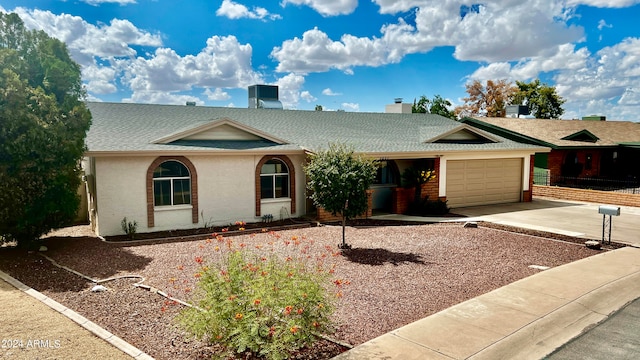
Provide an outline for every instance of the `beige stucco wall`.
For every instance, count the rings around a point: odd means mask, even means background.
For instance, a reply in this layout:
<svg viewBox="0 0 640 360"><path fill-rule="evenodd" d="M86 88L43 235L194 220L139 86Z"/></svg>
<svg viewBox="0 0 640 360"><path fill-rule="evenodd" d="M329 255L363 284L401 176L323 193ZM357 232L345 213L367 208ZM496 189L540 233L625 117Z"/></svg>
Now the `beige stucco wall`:
<svg viewBox="0 0 640 360"><path fill-rule="evenodd" d="M123 234L120 224L124 216L129 221L137 221L139 233L146 227L146 202L145 181L146 171L153 158L143 158L114 157L110 158L95 158L94 165L94 174L96 186L96 210L98 222L94 230L100 235L114 235Z"/></svg>
<svg viewBox="0 0 640 360"><path fill-rule="evenodd" d="M99 224L95 227L98 234L104 236L123 234L120 224L124 216L138 224L137 232L145 232L202 227L206 225L227 225L236 221L256 222L262 219L255 216L255 168L263 155L243 155L221 156L196 155L187 157L197 170L199 223L192 223L191 206L156 209L154 213L155 226L151 228L147 227L146 171L157 156L125 157L99 157L95 159L95 174ZM291 213L290 201L262 201L262 214L273 214L275 220L280 218L281 213L287 216L295 217L305 214L305 178L303 170L304 155L287 155L294 165L296 177L296 213Z"/></svg>

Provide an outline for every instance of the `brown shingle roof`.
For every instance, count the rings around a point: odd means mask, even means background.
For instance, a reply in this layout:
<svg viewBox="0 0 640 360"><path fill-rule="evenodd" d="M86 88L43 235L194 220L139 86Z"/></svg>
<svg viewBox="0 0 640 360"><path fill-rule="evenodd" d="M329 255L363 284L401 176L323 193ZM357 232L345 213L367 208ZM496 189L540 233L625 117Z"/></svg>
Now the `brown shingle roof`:
<svg viewBox="0 0 640 360"><path fill-rule="evenodd" d="M501 128L560 147L591 146L614 146L621 143L640 142L640 123L624 121L600 121L566 120L527 119L519 118L475 118L472 124L478 121L483 122L492 126ZM562 139L585 130L599 138L596 142L565 140Z"/></svg>

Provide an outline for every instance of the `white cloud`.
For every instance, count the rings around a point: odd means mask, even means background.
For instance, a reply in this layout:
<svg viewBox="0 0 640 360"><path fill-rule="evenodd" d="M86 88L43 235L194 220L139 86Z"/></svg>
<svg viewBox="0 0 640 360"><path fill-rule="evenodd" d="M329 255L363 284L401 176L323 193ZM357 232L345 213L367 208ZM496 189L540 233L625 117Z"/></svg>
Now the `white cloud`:
<svg viewBox="0 0 640 360"><path fill-rule="evenodd" d="M511 0L487 3L478 7L478 12L468 12L463 18L460 13L460 7L466 3L462 1L446 0L443 5L431 3L418 9L416 16L416 31L405 39L415 50L447 45L455 47L454 56L460 60L489 61L511 61L526 57L538 56L543 52L562 44L578 41L583 35L583 29L566 25L567 16L565 8L558 1L534 0L526 2Z"/></svg>
<svg viewBox="0 0 640 360"><path fill-rule="evenodd" d="M562 96L568 100L564 108L582 116L593 114L606 115L608 119L632 119L637 120L640 101L638 94L640 90L640 38L627 38L620 43L610 47L603 48L593 55L582 69L573 69L560 71L554 78L558 92Z"/></svg>
<svg viewBox="0 0 640 360"><path fill-rule="evenodd" d="M607 23L604 19L601 19L598 23L598 27L597 25L598 30L602 30L604 28L613 28L613 25Z"/></svg>
<svg viewBox="0 0 640 360"><path fill-rule="evenodd" d="M223 101L231 99L231 96L220 88L216 88L213 92L210 88L206 88L204 92L204 95L210 100L219 101Z"/></svg>
<svg viewBox="0 0 640 360"><path fill-rule="evenodd" d="M27 28L41 30L65 43L75 61L84 66L92 66L95 57L125 57L136 56L136 51L129 45L135 45L156 47L163 45L160 35L141 30L127 20L113 19L109 25L104 24L94 25L88 23L80 17L67 14L56 15L48 11L22 9L17 7L14 11L20 16Z"/></svg>
<svg viewBox="0 0 640 360"><path fill-rule="evenodd" d="M341 93L337 93L333 92L330 88L327 88L322 91L323 96L324 95L329 96L337 96L342 95Z"/></svg>
<svg viewBox="0 0 640 360"><path fill-rule="evenodd" d="M541 72L551 72L559 70L579 70L586 66L590 54L587 48L583 48L576 50L574 44L563 44L538 56L521 60L513 63L507 62L495 62L481 67L468 77L471 80L478 80L485 81L491 79L507 79L512 81L519 80L523 81L537 78Z"/></svg>
<svg viewBox="0 0 640 360"><path fill-rule="evenodd" d="M402 12L406 12L412 9L428 5L430 1L428 0L371 0L375 3L380 7L380 13L385 14L396 14Z"/></svg>
<svg viewBox="0 0 640 360"><path fill-rule="evenodd" d="M122 99L122 102L133 103L154 103L161 104L184 105L188 102L194 102L198 105L204 105L203 101L197 97L189 95L166 93L168 92L150 91L137 91L129 98Z"/></svg>
<svg viewBox="0 0 640 360"><path fill-rule="evenodd" d="M383 25L380 30L382 37L361 37L345 34L338 40L334 40L316 27L303 33L302 38L297 37L283 42L280 46L273 49L271 57L279 62L276 71L301 73L320 72L336 69L351 73L356 66L368 66L375 67L391 63L399 63L407 54L424 53L441 46L451 46L455 48L454 57L460 60L495 62L506 61L516 61L520 59L546 56L562 45L579 42L583 39L583 28L569 25L567 21L571 18L571 10L564 7L560 0L534 0L527 2L506 0L488 3L477 7L477 11L470 11L461 16L461 7L468 2L462 0L424 1L390 1L376 0L382 12L392 12L412 10L415 17L415 24L400 17L396 23Z"/></svg>
<svg viewBox="0 0 640 360"><path fill-rule="evenodd" d="M260 75L253 71L251 67L251 61L252 49L250 45L240 45L234 36L221 37L213 36L207 40L207 46L197 55L180 56L174 50L167 48L158 48L150 58L139 57L133 60L121 60L120 67L125 73L124 83L130 86L133 91L163 91L170 92L190 90L194 87L224 87L228 88L245 87L251 84L262 82Z"/></svg>
<svg viewBox="0 0 640 360"><path fill-rule="evenodd" d="M305 78L301 75L290 73L277 80L274 84L279 86L279 99L283 104L284 108L292 109L296 107L300 100L302 96L301 89L305 82ZM305 92L305 97L309 98Z"/></svg>
<svg viewBox="0 0 640 360"><path fill-rule="evenodd" d="M344 110L352 112L358 112L360 109L359 104L355 103L342 103L341 106Z"/></svg>
<svg viewBox="0 0 640 360"><path fill-rule="evenodd" d="M82 68L82 78L87 84L86 86L88 91L97 94L103 94L114 93L117 91L117 87L114 83L115 78L117 73L115 69L107 66L92 65L90 66L86 66Z"/></svg>
<svg viewBox="0 0 640 360"><path fill-rule="evenodd" d="M583 5L596 7L601 8L619 8L631 6L640 3L640 0L569 0L566 2L568 6L574 6Z"/></svg>
<svg viewBox="0 0 640 360"><path fill-rule="evenodd" d="M301 5L305 5L313 9L324 16L329 16L344 15L352 13L358 5L358 0L284 0L280 3L284 6L288 4Z"/></svg>
<svg viewBox="0 0 640 360"><path fill-rule="evenodd" d="M587 62L585 67L580 69L570 69L560 72L555 78L558 91L562 95L577 100L608 99L620 97L629 89L640 89L640 38L627 38L620 43L610 47L606 47L600 50Z"/></svg>
<svg viewBox="0 0 640 360"><path fill-rule="evenodd" d="M139 29L127 20L114 19L108 24L91 25L79 17L66 14L56 15L49 11L31 10L18 8L14 10L24 21L27 28L40 29L66 43L74 59L82 66L83 78L88 91L95 94L113 93L118 90L115 83L121 83L130 88L132 95L126 101L155 102L180 104L186 101L203 102L195 97L176 93L182 91L188 91L194 88L204 88L204 93L208 98L226 100L227 95L218 88L243 88L249 85L262 82L262 77L251 68L252 47L248 44L240 44L234 36L221 37L215 36L208 39L206 46L199 54L180 56L173 49L160 47L162 43L161 36ZM148 54L138 55L131 45L148 46L156 49ZM213 92L208 88L217 88Z"/></svg>
<svg viewBox="0 0 640 360"><path fill-rule="evenodd" d="M281 19L282 17L277 14L270 14L265 8L259 7L255 7L251 10L246 6L236 2L229 0L223 0L223 1L220 7L216 12L216 16L223 16L232 19L248 18L251 19L263 19L267 18L272 20Z"/></svg>
<svg viewBox="0 0 640 360"><path fill-rule="evenodd" d="M603 48L593 54L586 48L576 49L574 44L565 44L557 47L556 52L511 63L507 62L491 63L476 70L469 78L484 81L490 79L529 80L539 77L540 73L552 74L558 94L568 101L562 106L566 111L562 118L578 118L582 116L594 114L605 115L610 119L637 119L638 107L640 103L640 38L628 38L615 45Z"/></svg>
<svg viewBox="0 0 640 360"><path fill-rule="evenodd" d="M315 28L304 32L302 39L296 38L283 42L282 46L274 48L270 56L279 61L276 71L283 72L292 72L303 73L328 71L332 68L342 70L349 73L352 66L377 66L387 63L385 46L378 40L371 40L367 38L360 38L349 35L343 35L340 41L332 41L326 33Z"/></svg>
<svg viewBox="0 0 640 360"><path fill-rule="evenodd" d="M122 5L132 4L136 4L136 0L80 0L90 5L97 6L104 3L114 3Z"/></svg>
<svg viewBox="0 0 640 360"><path fill-rule="evenodd" d="M640 105L640 88L635 89L631 88L627 88L629 89L625 89L625 91L620 98L620 99L617 104L624 105Z"/></svg>
<svg viewBox="0 0 640 360"><path fill-rule="evenodd" d="M309 91L302 91L300 94L300 98L308 103L314 102L318 99L312 95Z"/></svg>

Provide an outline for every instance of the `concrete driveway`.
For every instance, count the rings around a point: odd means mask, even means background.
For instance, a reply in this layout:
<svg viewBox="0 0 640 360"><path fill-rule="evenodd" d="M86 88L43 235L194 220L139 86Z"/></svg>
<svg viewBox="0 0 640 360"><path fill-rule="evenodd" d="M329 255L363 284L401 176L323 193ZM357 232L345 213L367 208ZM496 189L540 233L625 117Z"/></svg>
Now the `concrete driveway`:
<svg viewBox="0 0 640 360"><path fill-rule="evenodd" d="M551 232L597 240L602 240L603 222L603 215L598 213L599 204L550 199L534 198L533 202L492 205L451 209L452 213L468 216L464 221L487 221L495 223ZM633 246L640 247L640 207L620 206L620 216L612 216L611 241Z"/></svg>

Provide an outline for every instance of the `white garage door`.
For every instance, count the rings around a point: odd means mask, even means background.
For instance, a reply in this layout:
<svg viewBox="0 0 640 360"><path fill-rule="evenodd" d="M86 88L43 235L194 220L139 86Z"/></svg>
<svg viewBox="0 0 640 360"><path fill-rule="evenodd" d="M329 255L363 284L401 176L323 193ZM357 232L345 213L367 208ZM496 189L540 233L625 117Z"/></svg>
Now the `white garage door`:
<svg viewBox="0 0 640 360"><path fill-rule="evenodd" d="M516 158L512 159L461 160L447 161L446 196L449 207L460 207L515 202L519 202L521 198L522 182L522 159Z"/></svg>

